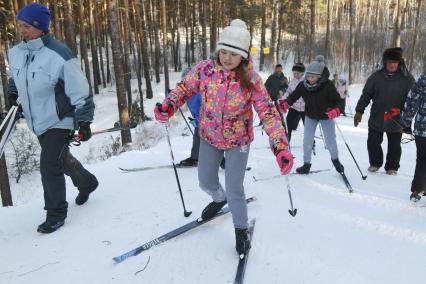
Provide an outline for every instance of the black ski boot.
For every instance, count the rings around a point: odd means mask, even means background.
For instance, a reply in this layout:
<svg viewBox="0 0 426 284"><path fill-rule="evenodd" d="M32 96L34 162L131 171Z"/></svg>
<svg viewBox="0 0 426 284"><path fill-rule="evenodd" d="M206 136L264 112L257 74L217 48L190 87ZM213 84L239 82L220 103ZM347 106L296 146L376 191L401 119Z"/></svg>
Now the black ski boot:
<svg viewBox="0 0 426 284"><path fill-rule="evenodd" d="M299 174L309 174L311 166L311 164L309 163L304 163L303 166L300 167L296 169L296 172Z"/></svg>
<svg viewBox="0 0 426 284"><path fill-rule="evenodd" d="M212 202L207 205L202 212L201 217L202 220L204 221L208 220L212 218L224 207L227 202L225 199L224 201L220 202Z"/></svg>
<svg viewBox="0 0 426 284"><path fill-rule="evenodd" d="M410 200L413 202L418 202L421 198L420 194L418 193L420 192L415 191L413 192L412 192L410 196Z"/></svg>
<svg viewBox="0 0 426 284"><path fill-rule="evenodd" d="M344 171L344 166L340 163L339 159L334 159L336 160L332 160L332 162L335 168L338 173L343 173Z"/></svg>
<svg viewBox="0 0 426 284"><path fill-rule="evenodd" d="M186 159L181 161L176 165L179 167L197 167L198 163L198 160L196 160L191 157L190 157Z"/></svg>
<svg viewBox="0 0 426 284"><path fill-rule="evenodd" d="M64 225L64 220L50 221L46 220L46 221L39 225L37 231L37 232L45 234L51 233L55 231Z"/></svg>
<svg viewBox="0 0 426 284"><path fill-rule="evenodd" d="M98 182L95 176L93 176L92 187L87 189L80 189L79 187L79 193L76 198L75 201L77 205L82 205L88 201L90 193L91 194L97 188L99 183Z"/></svg>
<svg viewBox="0 0 426 284"><path fill-rule="evenodd" d="M235 228L236 244L236 250L240 256L243 255L244 255L249 251L251 247L251 243L248 229L241 229Z"/></svg>

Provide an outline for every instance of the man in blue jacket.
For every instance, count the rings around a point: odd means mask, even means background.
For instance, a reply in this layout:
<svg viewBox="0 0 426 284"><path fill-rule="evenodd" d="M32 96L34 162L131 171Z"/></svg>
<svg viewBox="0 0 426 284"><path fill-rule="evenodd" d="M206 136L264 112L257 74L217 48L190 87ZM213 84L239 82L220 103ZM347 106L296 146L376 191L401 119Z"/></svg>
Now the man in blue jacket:
<svg viewBox="0 0 426 284"><path fill-rule="evenodd" d="M11 105L20 105L29 127L37 136L41 146L40 169L44 193L46 216L46 221L39 225L37 231L41 233L50 233L55 231L64 224L67 214L68 204L66 200L65 178L64 174L70 176L74 185L78 188L79 193L75 201L78 205L82 205L88 200L89 194L97 188L98 184L96 177L85 169L78 160L71 155L68 144L76 128L81 141L87 141L91 136L90 124L93 120L94 110L93 100L87 80L79 66L78 61L67 46L51 38L48 33L50 20L50 12L46 7L38 3L31 3L20 10L17 15L18 29L22 39L20 43L9 50L9 73L8 96Z"/></svg>

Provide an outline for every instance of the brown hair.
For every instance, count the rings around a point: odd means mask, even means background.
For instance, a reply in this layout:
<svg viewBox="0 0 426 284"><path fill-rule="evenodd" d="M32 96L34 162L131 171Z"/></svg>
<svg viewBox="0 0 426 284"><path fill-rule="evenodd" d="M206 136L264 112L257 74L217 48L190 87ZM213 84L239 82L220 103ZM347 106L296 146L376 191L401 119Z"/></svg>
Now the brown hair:
<svg viewBox="0 0 426 284"><path fill-rule="evenodd" d="M242 60L238 66L234 69L238 78L239 78L241 87L249 90L250 92L253 87L253 84L250 79L249 77L248 70L249 60L245 58L242 58ZM215 56L215 58L216 62L220 65L222 65L219 58L219 53L217 52Z"/></svg>

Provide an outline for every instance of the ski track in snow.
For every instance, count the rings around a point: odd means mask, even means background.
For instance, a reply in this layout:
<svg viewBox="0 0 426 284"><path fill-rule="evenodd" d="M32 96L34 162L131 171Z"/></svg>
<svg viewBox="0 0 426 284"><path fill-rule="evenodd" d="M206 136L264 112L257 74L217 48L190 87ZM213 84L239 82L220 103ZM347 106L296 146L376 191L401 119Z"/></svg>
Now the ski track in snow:
<svg viewBox="0 0 426 284"><path fill-rule="evenodd" d="M77 193L67 177L67 195L69 211L65 226L52 235L40 235L34 230L44 217L41 182L38 172L24 177L19 184L12 183L12 192L16 206L9 208L0 208L0 283L57 283L58 279L65 283L233 283L238 260L235 250L234 230L230 213L127 260L120 264L114 264L112 258L197 218L205 205L211 200L198 188L197 169L178 169L186 205L194 213L188 218L184 218L173 170L161 169L140 172L122 173L118 167L129 168L171 164L163 127L155 122L149 122L135 130L134 150L102 161L99 148L109 143L116 134L93 137L89 142L71 150L76 157L91 164L86 167L100 179L100 187L83 207L75 205L74 200ZM332 167L329 155L321 139L316 139L316 156L312 157L313 170L331 168L330 171L305 176L291 175L290 183L297 215L293 218L286 212L290 208L284 177L254 182L252 176L259 178L273 176L279 173L275 160L268 146L267 136L257 126L248 164L253 169L246 172L245 185L246 196L257 196L258 200L248 205L249 217L257 220L244 283L313 283L376 284L423 283L424 255L426 247L426 196L415 205L408 200L411 177L414 171L415 143L404 144L400 173L396 176L367 172L368 160L366 149L368 109L358 129L352 126L352 118L341 117L337 120L364 174L368 174L367 180L363 181L339 134L337 136L340 158L355 192L349 194L342 179ZM105 89L101 95L95 97L97 107L94 129L109 128L116 121L116 99L112 89ZM180 116L175 116L171 126L172 144L176 162L189 156L192 136L181 136L186 128ZM292 151L295 157L294 171L303 161L302 135L303 129L301 124L293 136ZM162 86L154 84L156 99L145 101L147 114L151 117L154 104L164 96ZM351 86L351 104L353 109L363 86ZM219 178L224 181L224 170L219 170ZM179 74L173 73L171 79L177 82Z"/></svg>

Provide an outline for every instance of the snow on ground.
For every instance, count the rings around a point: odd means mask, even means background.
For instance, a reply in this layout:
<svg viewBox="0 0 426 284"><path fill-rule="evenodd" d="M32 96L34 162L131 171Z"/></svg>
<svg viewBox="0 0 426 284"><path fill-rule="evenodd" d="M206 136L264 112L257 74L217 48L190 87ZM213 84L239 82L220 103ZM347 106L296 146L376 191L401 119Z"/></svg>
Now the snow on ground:
<svg viewBox="0 0 426 284"><path fill-rule="evenodd" d="M16 207L0 208L0 283L122 283L233 283L238 258L234 248L234 236L231 215L224 216L119 264L114 264L111 258L125 252L197 217L210 198L198 188L197 169L178 169L187 207L194 212L189 218L184 218L173 170L165 169L131 173L121 173L118 167L136 167L171 164L162 126L150 121L140 132L151 137L146 149L127 152L103 161L93 160L85 166L99 178L100 186L85 205L79 207L73 202L77 192L67 178L69 214L64 227L49 236L36 233L36 227L44 218L41 183L38 174L28 176L19 184L12 184ZM297 214L295 219L288 214L289 204L284 176L254 183L253 177L262 178L277 175L279 171L265 135L256 126L249 162L253 170L246 172L245 187L247 196L257 195L258 200L249 205L249 216L257 220L245 283L364 283L423 283L424 254L426 247L426 201L422 200L417 204L410 203L408 196L415 163L415 144L404 144L401 168L397 176L386 176L383 169L363 181L341 138L337 132L340 157L355 191L349 195L340 177L334 170L322 141L318 139L316 145L317 155L313 157L313 169L331 169L331 171L305 176L290 176L290 182ZM337 120L364 174L368 165L366 145L368 115L364 115L360 128L353 128L352 118L341 117ZM116 119L116 99L113 93L105 91L96 100L97 106L94 130L112 126ZM177 115L172 132L172 141L176 162L189 156L192 137L181 135L184 128L183 120ZM72 148L73 153L82 160L89 155L88 150L107 143L108 135L99 135L81 146ZM293 135L292 149L296 158L295 167L302 163L302 141L303 129L299 128ZM351 106L354 107L363 86L351 86ZM148 102L147 111L151 115L155 99ZM162 96L160 84L156 93ZM219 175L223 182L224 174L221 170Z"/></svg>

